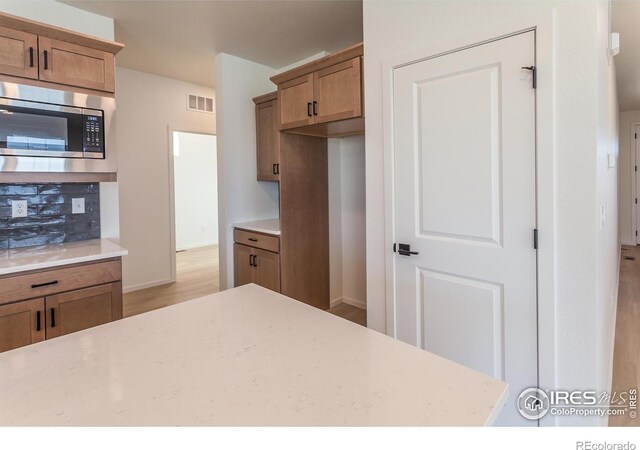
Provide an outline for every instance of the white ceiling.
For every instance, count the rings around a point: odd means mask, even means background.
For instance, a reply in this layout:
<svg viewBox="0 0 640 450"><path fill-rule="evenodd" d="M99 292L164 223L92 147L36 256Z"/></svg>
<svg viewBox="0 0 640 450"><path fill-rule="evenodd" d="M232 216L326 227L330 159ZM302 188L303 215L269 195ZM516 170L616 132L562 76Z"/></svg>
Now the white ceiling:
<svg viewBox="0 0 640 450"><path fill-rule="evenodd" d="M612 32L620 33L620 53L615 58L617 84L619 102L621 111L640 110L640 0L613 0L612 5Z"/></svg>
<svg viewBox="0 0 640 450"><path fill-rule="evenodd" d="M127 47L117 55L117 65L128 68L209 86L214 86L214 54L224 52L275 68L280 68L324 50L334 51L362 41L362 0L330 1L264 1L195 1L185 0L163 1L142 1L64 0L63 3L115 19L116 40L124 43Z"/></svg>

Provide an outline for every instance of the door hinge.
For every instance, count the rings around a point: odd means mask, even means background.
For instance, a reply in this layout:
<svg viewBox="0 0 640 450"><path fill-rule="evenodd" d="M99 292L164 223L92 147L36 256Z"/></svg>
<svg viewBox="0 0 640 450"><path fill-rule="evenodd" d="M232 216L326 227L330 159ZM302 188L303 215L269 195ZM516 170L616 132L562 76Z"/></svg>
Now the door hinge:
<svg viewBox="0 0 640 450"><path fill-rule="evenodd" d="M533 89L536 89L537 87L537 67L532 65L533 66L525 66L521 67L522 69L531 71L532 73L532 85Z"/></svg>
<svg viewBox="0 0 640 450"><path fill-rule="evenodd" d="M533 231L533 243L534 249L538 250L538 231L539 230L535 229Z"/></svg>

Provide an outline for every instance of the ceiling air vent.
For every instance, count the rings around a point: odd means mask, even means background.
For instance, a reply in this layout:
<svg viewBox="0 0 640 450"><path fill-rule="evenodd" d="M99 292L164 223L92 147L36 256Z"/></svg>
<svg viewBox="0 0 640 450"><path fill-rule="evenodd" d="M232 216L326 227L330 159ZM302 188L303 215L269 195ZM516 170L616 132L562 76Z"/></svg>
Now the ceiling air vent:
<svg viewBox="0 0 640 450"><path fill-rule="evenodd" d="M214 114L214 99L209 97L205 97L192 94L187 94L187 109L189 110Z"/></svg>

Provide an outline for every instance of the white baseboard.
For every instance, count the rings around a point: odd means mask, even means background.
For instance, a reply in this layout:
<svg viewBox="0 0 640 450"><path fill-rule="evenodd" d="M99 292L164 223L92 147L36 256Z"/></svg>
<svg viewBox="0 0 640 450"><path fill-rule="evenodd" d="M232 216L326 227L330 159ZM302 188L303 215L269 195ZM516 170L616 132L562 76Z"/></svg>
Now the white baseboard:
<svg viewBox="0 0 640 450"><path fill-rule="evenodd" d="M152 281L153 282L144 283L132 286L127 286L123 288L123 293L127 293L141 290L162 285L169 284L173 282L169 277L168 279Z"/></svg>
<svg viewBox="0 0 640 450"><path fill-rule="evenodd" d="M367 307L366 303L359 300L352 299L347 297L343 297L341 302L361 309L365 310L368 308Z"/></svg>

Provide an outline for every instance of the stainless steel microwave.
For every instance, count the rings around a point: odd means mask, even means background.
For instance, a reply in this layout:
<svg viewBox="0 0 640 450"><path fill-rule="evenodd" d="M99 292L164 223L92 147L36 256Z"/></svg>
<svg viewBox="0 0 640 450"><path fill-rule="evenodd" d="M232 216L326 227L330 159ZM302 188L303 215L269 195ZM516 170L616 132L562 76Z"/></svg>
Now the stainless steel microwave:
<svg viewBox="0 0 640 450"><path fill-rule="evenodd" d="M117 156L113 146L115 142L115 99L111 97L0 81L0 180L3 172L100 172L115 173L117 169Z"/></svg>
<svg viewBox="0 0 640 450"><path fill-rule="evenodd" d="M104 159L105 153L104 114L101 110L7 98L0 98L0 155L70 158L81 158Z"/></svg>

